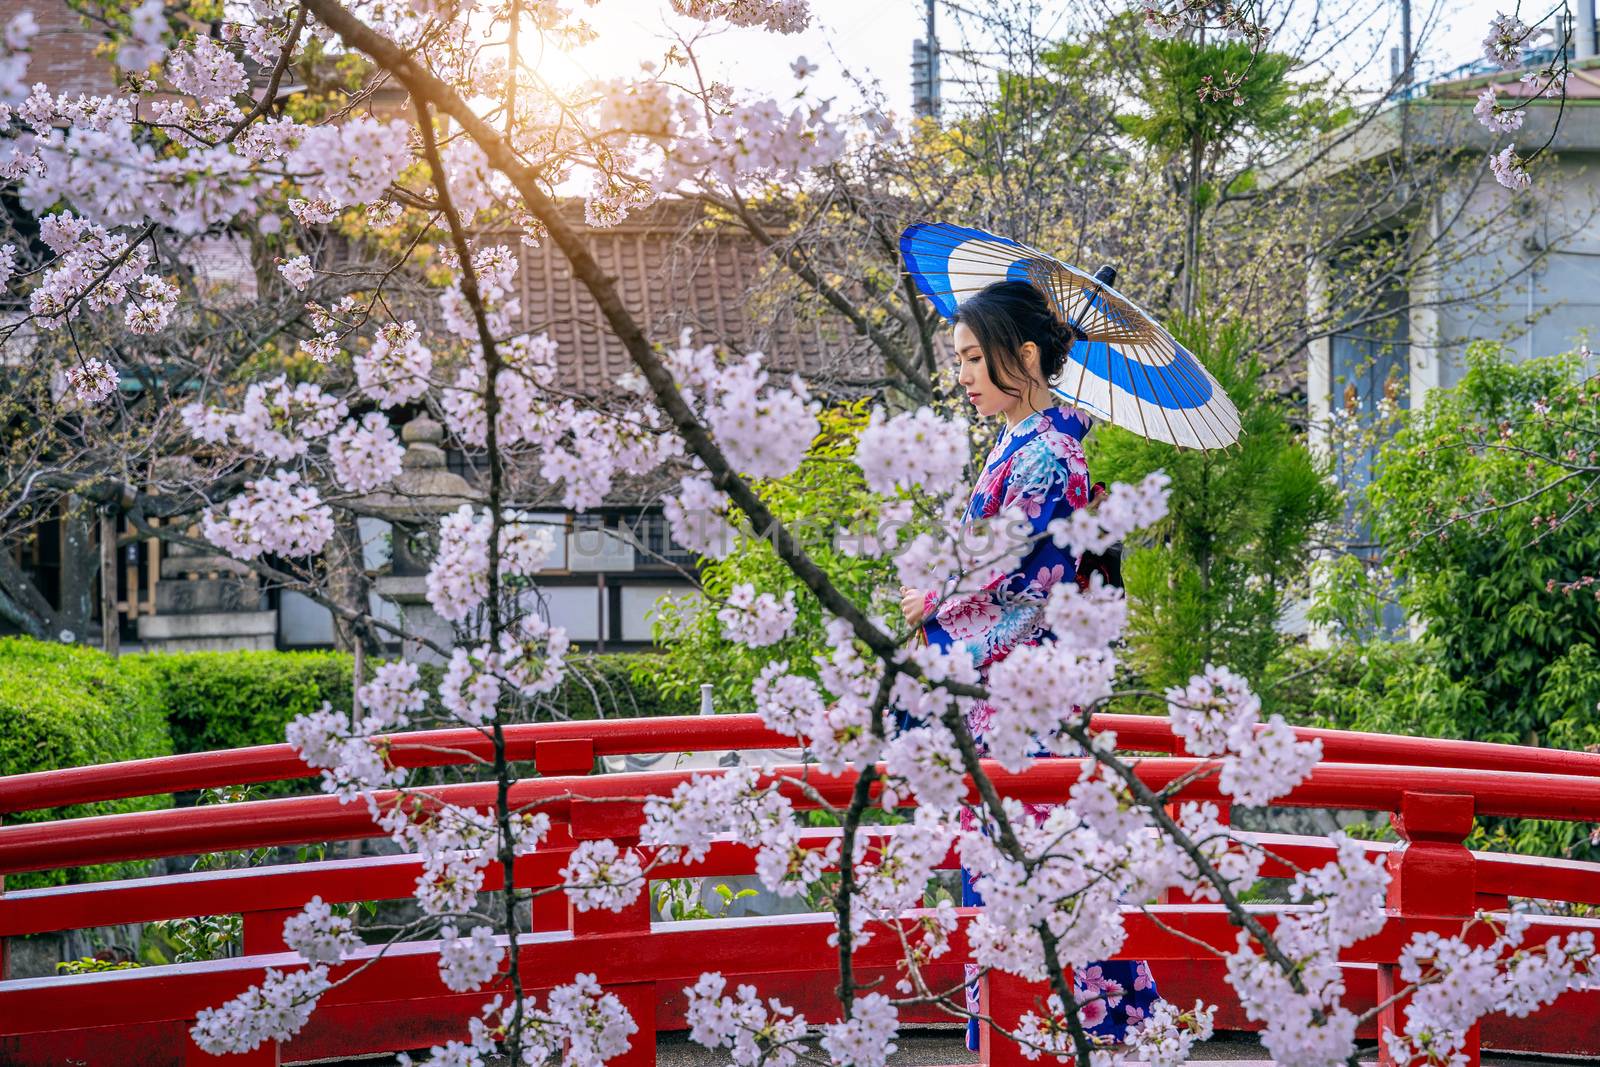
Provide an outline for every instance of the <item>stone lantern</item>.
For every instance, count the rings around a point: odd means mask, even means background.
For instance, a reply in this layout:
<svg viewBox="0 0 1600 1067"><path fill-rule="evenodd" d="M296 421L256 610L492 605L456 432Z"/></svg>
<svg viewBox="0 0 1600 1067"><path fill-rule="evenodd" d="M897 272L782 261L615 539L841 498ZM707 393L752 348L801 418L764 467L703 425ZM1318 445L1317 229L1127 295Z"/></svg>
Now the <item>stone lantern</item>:
<svg viewBox="0 0 1600 1067"><path fill-rule="evenodd" d="M445 433L439 423L423 414L406 423L400 433L405 446L401 473L386 489L364 496L355 504L363 514L387 521L391 528L391 573L374 581L374 592L397 607L404 632L449 647L453 642L452 626L434 613L425 596L425 577L432 557L428 540L440 517L466 504L480 505L484 496L464 478L448 469L442 443ZM422 662L440 662L440 657L420 642L408 638L401 649L405 658Z"/></svg>

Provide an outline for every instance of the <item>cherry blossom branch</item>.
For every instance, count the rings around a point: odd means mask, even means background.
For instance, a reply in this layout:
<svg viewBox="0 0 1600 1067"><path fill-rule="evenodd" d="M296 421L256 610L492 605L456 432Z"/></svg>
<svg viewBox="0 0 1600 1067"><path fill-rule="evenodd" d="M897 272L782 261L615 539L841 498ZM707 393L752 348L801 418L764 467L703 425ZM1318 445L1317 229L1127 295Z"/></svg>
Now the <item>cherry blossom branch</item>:
<svg viewBox="0 0 1600 1067"><path fill-rule="evenodd" d="M840 978L837 988L843 1014L846 1020L852 1017L856 986L853 964L853 939L852 912L856 890L854 846L861 818L871 800L871 789L879 774L878 766L874 762L859 770L843 823L840 862L840 880L836 898L838 949ZM881 743L884 735L882 713L887 705L895 675L886 671L880 676L871 707L869 722L873 734Z"/></svg>
<svg viewBox="0 0 1600 1067"><path fill-rule="evenodd" d="M483 303L466 233L449 191L447 176L437 148L428 102L415 99L426 158L459 262L462 295L472 310L485 362L484 407L489 475L488 504L490 524L487 541L487 608L489 615L488 641L490 649L496 648L503 629L500 599L500 549L504 466L497 439L500 406L497 387L502 361ZM518 949L519 926L515 880L515 842L512 829L509 795L511 779L501 716L493 716L494 764L497 788L496 816L499 828L499 857L504 879L504 918L508 939L508 972L513 994L510 1057L519 1059L524 1038L524 1000Z"/></svg>
<svg viewBox="0 0 1600 1067"><path fill-rule="evenodd" d="M303 6L298 9L281 53L273 68L263 95L253 108L234 125L222 139L223 143L231 142L253 122L267 112L277 95L283 75L287 70L307 19L308 11Z"/></svg>
<svg viewBox="0 0 1600 1067"><path fill-rule="evenodd" d="M1094 744L1084 727L1069 725L1066 730L1099 764L1108 768L1122 780L1132 794L1150 813L1153 820L1189 858L1204 877L1213 884L1234 922L1246 929L1261 946L1269 959L1283 971L1287 980L1298 994L1306 992L1298 967L1284 953L1262 923L1244 907L1230 888L1227 880L1209 861L1199 847L1171 817L1159 795L1146 786L1129 764ZM1313 1013L1320 1023L1323 1014L1319 1008Z"/></svg>
<svg viewBox="0 0 1600 1067"><path fill-rule="evenodd" d="M892 660L898 644L879 628L841 591L780 522L746 480L737 473L679 393L677 384L616 289L616 279L604 270L554 198L542 188L540 175L449 85L435 76L398 45L369 27L336 0L306 0L314 15L350 46L365 53L401 81L418 101L429 103L458 122L484 152L491 165L506 175L571 265L574 274L595 301L610 328L647 381L657 401L692 454L705 463L714 486L726 493L756 526L771 530L774 550L827 611L849 622L854 633L881 659Z"/></svg>

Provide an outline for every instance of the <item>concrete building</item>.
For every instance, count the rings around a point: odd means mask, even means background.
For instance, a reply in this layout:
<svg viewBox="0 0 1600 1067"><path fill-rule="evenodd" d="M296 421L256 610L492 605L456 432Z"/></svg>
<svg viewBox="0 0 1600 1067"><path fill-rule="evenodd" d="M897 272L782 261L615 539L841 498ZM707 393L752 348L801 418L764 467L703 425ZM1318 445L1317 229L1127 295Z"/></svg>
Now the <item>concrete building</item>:
<svg viewBox="0 0 1600 1067"><path fill-rule="evenodd" d="M1332 449L1329 430L1345 418L1371 423L1386 404L1405 410L1421 404L1430 390L1452 387L1463 378L1467 346L1477 340L1499 341L1515 360L1582 351L1593 372L1600 372L1600 358L1588 353L1600 346L1600 59L1595 56L1593 2L1579 6L1588 26L1574 33L1566 100L1528 101L1524 126L1513 134L1492 134L1472 113L1480 93L1491 84L1503 103L1533 91L1519 79L1547 57L1531 54L1524 70L1500 71L1481 60L1411 90L1334 153L1328 164L1335 168L1389 161L1408 151L1432 152L1452 169L1446 190L1419 209L1414 199L1400 213L1376 204L1370 228L1354 235L1351 248L1406 232L1426 253L1407 282L1382 293L1375 313L1364 310L1361 319L1309 344L1304 381L1312 446L1335 459L1335 475L1343 488L1360 491L1371 479L1377 444L1357 449ZM1499 185L1488 168L1488 153L1513 142L1524 157L1542 146L1529 189L1514 192ZM1341 307L1341 295L1330 288L1328 261L1313 265L1307 298L1314 313ZM1402 611L1390 605L1384 627L1397 635L1408 629ZM1354 513L1348 533L1357 545L1369 540ZM1376 549L1355 547L1356 554L1376 561Z"/></svg>
<svg viewBox="0 0 1600 1067"><path fill-rule="evenodd" d="M1404 407L1418 404L1430 389L1451 387L1462 378L1466 345L1477 339L1499 340L1519 359L1551 355L1600 344L1600 57L1573 58L1566 101L1530 101L1524 128L1499 140L1471 112L1481 90L1492 83L1503 101L1528 89L1518 80L1522 72L1474 73L1471 68L1422 87L1411 99L1396 102L1332 158L1332 167L1377 161L1408 147L1450 153L1458 181L1431 204L1412 238L1430 250L1407 288L1394 288L1383 299L1395 311L1309 344L1306 374L1308 406L1314 441L1324 447L1329 419L1348 409L1371 415L1385 394ZM1486 168L1490 147L1514 141L1523 154L1548 144L1536 165L1532 188L1515 193L1496 182ZM1338 306L1339 294L1328 290L1326 270L1314 270L1308 298L1315 310ZM1363 239L1380 239L1415 220L1379 212ZM1343 474L1358 481L1367 474L1359 465Z"/></svg>

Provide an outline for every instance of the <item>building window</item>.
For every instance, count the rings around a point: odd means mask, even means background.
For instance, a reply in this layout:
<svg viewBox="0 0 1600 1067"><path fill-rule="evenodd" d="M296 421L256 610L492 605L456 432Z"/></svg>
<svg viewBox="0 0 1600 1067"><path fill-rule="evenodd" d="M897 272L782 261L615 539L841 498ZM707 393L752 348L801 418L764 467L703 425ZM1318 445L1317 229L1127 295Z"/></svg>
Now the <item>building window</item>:
<svg viewBox="0 0 1600 1067"><path fill-rule="evenodd" d="M1409 374L1409 320L1404 293L1392 290L1362 323L1332 335L1330 346L1331 355L1329 408L1333 418L1365 428L1378 425L1385 400L1401 411L1408 408ZM1370 438L1357 448L1335 450L1336 473L1341 485L1350 490L1364 489L1371 480L1379 440Z"/></svg>
<svg viewBox="0 0 1600 1067"><path fill-rule="evenodd" d="M659 512L652 511L633 516L623 521L629 528L641 549L638 565L646 567L661 567L671 565L692 568L698 556L672 539L669 525L664 515Z"/></svg>
<svg viewBox="0 0 1600 1067"><path fill-rule="evenodd" d="M1381 553L1373 544L1372 530L1364 493L1372 481L1377 454L1396 426L1386 414L1409 409L1409 319L1405 291L1393 290L1358 323L1333 335L1330 344L1330 386L1329 409L1336 428L1333 452L1335 476L1346 494L1345 527L1352 553L1369 565L1381 561ZM1391 637L1404 633L1405 616L1397 604L1386 604L1380 626Z"/></svg>

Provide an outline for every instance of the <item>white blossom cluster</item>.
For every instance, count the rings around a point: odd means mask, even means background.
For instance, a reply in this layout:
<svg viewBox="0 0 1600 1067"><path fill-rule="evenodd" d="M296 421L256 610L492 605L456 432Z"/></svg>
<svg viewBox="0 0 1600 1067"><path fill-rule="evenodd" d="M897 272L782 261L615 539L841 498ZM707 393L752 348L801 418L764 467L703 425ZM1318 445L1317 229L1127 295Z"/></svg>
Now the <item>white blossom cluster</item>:
<svg viewBox="0 0 1600 1067"><path fill-rule="evenodd" d="M1481 1018L1498 1011L1512 1017L1525 1017L1552 1003L1568 990L1600 988L1600 962L1591 930L1569 933L1565 939L1553 935L1542 945L1522 947L1529 920L1524 913L1510 913L1487 944L1473 944L1464 937L1447 937L1431 932L1415 934L1399 955L1400 980L1419 986L1406 1007L1403 1030L1386 1035L1389 1052L1400 1065L1418 1062L1458 1065L1468 1062L1466 1047L1468 1032Z"/></svg>
<svg viewBox="0 0 1600 1067"><path fill-rule="evenodd" d="M404 769L390 766L383 747L372 739L369 731L354 730L347 716L333 710L326 701L317 711L296 716L286 727L288 741L309 766L320 769L324 791L337 795L343 804L374 790L392 787L405 781Z"/></svg>
<svg viewBox="0 0 1600 1067"><path fill-rule="evenodd" d="M146 273L152 261L148 245L130 246L127 238L72 212L63 211L40 218L39 238L56 256L29 297L29 310L42 330L58 329L85 310L100 311L130 301L125 313L125 323L135 332L147 333L164 324L179 293L160 277Z"/></svg>
<svg viewBox="0 0 1600 1067"><path fill-rule="evenodd" d="M1489 31L1482 43L1485 57L1492 63L1503 69L1514 69L1521 64L1521 50L1531 30L1519 17L1497 13L1490 24Z"/></svg>
<svg viewBox="0 0 1600 1067"><path fill-rule="evenodd" d="M855 1000L850 1020L822 1025L820 1045L836 1064L847 1064L853 1067L883 1067L887 1060L898 1048L893 1039L898 1031L898 1011L888 997L881 993L874 992Z"/></svg>
<svg viewBox="0 0 1600 1067"><path fill-rule="evenodd" d="M685 476L681 479L679 493L667 496L663 502L663 510L675 541L694 552L712 559L724 559L733 549L737 533L730 520L732 505L728 495L715 489L708 477Z"/></svg>
<svg viewBox="0 0 1600 1067"><path fill-rule="evenodd" d="M482 987L495 977L506 955L505 947L496 939L493 929L484 925L474 926L466 937L460 937L454 925L446 925L440 929L439 964L441 979L446 987L456 992L466 992Z"/></svg>
<svg viewBox="0 0 1600 1067"><path fill-rule="evenodd" d="M970 455L968 423L963 419L945 420L925 406L914 412L902 413L886 420L881 409L875 409L860 437L856 457L870 491L891 496L898 490L922 489L930 493L946 493L955 490L962 481Z"/></svg>
<svg viewBox="0 0 1600 1067"><path fill-rule="evenodd" d="M1172 687L1165 693L1174 734L1183 740L1188 751L1197 756L1223 756L1219 788L1243 805L1262 805L1289 792L1302 782L1321 757L1321 740L1297 741L1293 729L1276 713L1262 726L1259 715L1260 703L1245 681L1224 668L1208 665L1203 674L1194 676L1187 687Z"/></svg>
<svg viewBox="0 0 1600 1067"><path fill-rule="evenodd" d="M739 985L734 996L726 995L726 979L718 972L705 972L694 985L684 989L688 999L687 1019L692 1039L710 1049L729 1048L733 1063L739 1067L794 1067L808 1031L805 1018L772 997L763 1002L753 985Z"/></svg>
<svg viewBox="0 0 1600 1067"><path fill-rule="evenodd" d="M542 1009L534 997L524 997L521 1003L523 1026L520 1067L541 1067L556 1056L568 1067L597 1067L629 1050L638 1026L616 995L602 991L594 975L580 973L570 982L552 988ZM430 1049L429 1067L482 1067L487 1058L503 1051L504 1038L517 1016L516 1006L496 995L470 1023L468 1041L452 1041ZM403 1053L397 1058L402 1067L413 1064L409 1055Z"/></svg>
<svg viewBox="0 0 1600 1067"><path fill-rule="evenodd" d="M1194 1045L1212 1038L1216 1005L1206 1006L1199 1000L1187 1011L1168 1001L1155 1002L1145 1017L1130 1028L1127 1042L1136 1056L1153 1067L1181 1067L1189 1061Z"/></svg>
<svg viewBox="0 0 1600 1067"><path fill-rule="evenodd" d="M819 849L801 845L803 830L796 818L792 802L773 788L760 786L754 768L742 767L720 775L697 775L677 785L669 796L655 796L646 801L639 842L665 861L681 860L692 863L704 859L715 837L722 834L756 847L755 873L768 890L784 897L799 895L839 858L839 844L836 840Z"/></svg>
<svg viewBox="0 0 1600 1067"><path fill-rule="evenodd" d="M105 361L91 357L78 366L67 370L68 382L79 400L88 405L98 404L114 393L120 380L118 372Z"/></svg>
<svg viewBox="0 0 1600 1067"><path fill-rule="evenodd" d="M433 368L432 352L420 341L420 331L415 321L407 320L382 327L367 349L355 355L352 360L359 389L382 406L390 407L411 402L423 396L428 389Z"/></svg>
<svg viewBox="0 0 1600 1067"><path fill-rule="evenodd" d="M575 908L580 911L601 909L620 912L635 900L646 886L642 858L636 849L620 849L614 840L602 839L580 842L571 854L567 864L560 873L565 892Z"/></svg>
<svg viewBox="0 0 1600 1067"><path fill-rule="evenodd" d="M734 469L752 478L782 478L795 471L821 428L816 418L817 406L799 375L792 376L787 388L770 386L760 353L750 353L740 361L723 367L715 378L714 399L705 409L705 420Z"/></svg>
<svg viewBox="0 0 1600 1067"><path fill-rule="evenodd" d="M770 593L757 594L754 585L741 582L731 590L717 616L722 625L722 635L726 640L739 642L751 648L767 647L782 641L788 634L799 614L793 590L787 591L782 601Z"/></svg>
<svg viewBox="0 0 1600 1067"><path fill-rule="evenodd" d="M350 918L336 912L318 896L313 896L301 911L285 921L282 932L286 944L312 964L337 964L362 946L362 941L354 932Z"/></svg>
<svg viewBox="0 0 1600 1067"><path fill-rule="evenodd" d="M278 268L279 272L288 284L298 291L304 292L314 277L314 273L309 255L302 255L281 263Z"/></svg>
<svg viewBox="0 0 1600 1067"><path fill-rule="evenodd" d="M0 100L9 101L21 98L27 93L26 75L29 62L28 51L40 28L32 11L24 10L11 16L0 35Z"/></svg>
<svg viewBox="0 0 1600 1067"><path fill-rule="evenodd" d="M465 504L440 520L437 551L425 580L429 604L441 618L456 622L463 620L482 603L488 592L488 549L492 520L486 509L477 510ZM555 548L553 531L546 525L536 524L519 513L508 513L500 526L498 542L500 573L507 577L532 576L544 565Z"/></svg>
<svg viewBox="0 0 1600 1067"><path fill-rule="evenodd" d="M385 416L378 412L369 412L359 420L348 419L331 435L328 445L328 455L339 484L351 492L361 494L369 493L390 482L401 474L404 450Z"/></svg>
<svg viewBox="0 0 1600 1067"><path fill-rule="evenodd" d="M1515 145L1511 144L1490 156L1491 171L1500 185L1515 190L1524 189L1530 187L1532 179L1527 167L1527 161L1517 154Z"/></svg>
<svg viewBox="0 0 1600 1067"><path fill-rule="evenodd" d="M327 966L313 965L299 970L284 972L268 968L261 983L215 1008L200 1009L190 1032L196 1044L205 1051L214 1055L250 1052L268 1040L285 1041L301 1030L315 1009L318 999L330 986Z"/></svg>
<svg viewBox="0 0 1600 1067"><path fill-rule="evenodd" d="M808 0L671 0L673 8L681 14L705 21L721 18L734 25L764 27L778 33L791 34L804 30L809 23L810 15Z"/></svg>
<svg viewBox="0 0 1600 1067"><path fill-rule="evenodd" d="M202 517L202 531L206 539L238 560L252 560L266 553L290 557L310 556L320 552L334 534L333 512L312 487L301 484L300 473L281 469L272 476L247 482L244 492L230 499L222 515L208 508Z"/></svg>
<svg viewBox="0 0 1600 1067"><path fill-rule="evenodd" d="M1479 122L1487 128L1496 132L1513 132L1521 128L1526 116L1526 110L1503 106L1498 103L1495 87L1490 85L1480 92L1473 111Z"/></svg>

